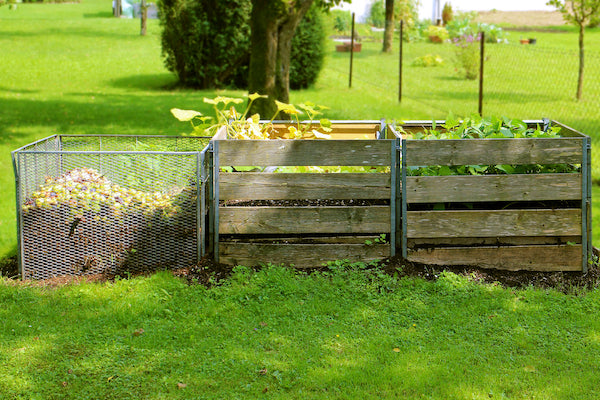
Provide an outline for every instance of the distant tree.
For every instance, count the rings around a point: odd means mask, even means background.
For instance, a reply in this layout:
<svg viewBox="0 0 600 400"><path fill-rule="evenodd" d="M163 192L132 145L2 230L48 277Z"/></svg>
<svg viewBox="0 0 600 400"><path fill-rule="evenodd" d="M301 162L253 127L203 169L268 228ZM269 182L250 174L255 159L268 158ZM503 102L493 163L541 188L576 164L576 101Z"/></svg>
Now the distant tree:
<svg viewBox="0 0 600 400"><path fill-rule="evenodd" d="M385 25L384 32L383 47L382 51L385 53L391 53L392 49L392 45L394 29L394 0L385 0Z"/></svg>
<svg viewBox="0 0 600 400"><path fill-rule="evenodd" d="M584 70L584 41L585 27L597 17L600 11L600 0L549 0L546 4L556 7L562 13L564 20L579 27L579 65L577 91L576 96L579 101L582 97Z"/></svg>
<svg viewBox="0 0 600 400"><path fill-rule="evenodd" d="M259 99L253 103L251 113L258 113L262 116L271 116L276 112L277 108L274 100L289 103L289 77L292 39L300 21L314 3L326 9L338 4L346 0L252 0L252 10L250 23L251 29L251 50L248 87L250 93L258 93L269 97Z"/></svg>

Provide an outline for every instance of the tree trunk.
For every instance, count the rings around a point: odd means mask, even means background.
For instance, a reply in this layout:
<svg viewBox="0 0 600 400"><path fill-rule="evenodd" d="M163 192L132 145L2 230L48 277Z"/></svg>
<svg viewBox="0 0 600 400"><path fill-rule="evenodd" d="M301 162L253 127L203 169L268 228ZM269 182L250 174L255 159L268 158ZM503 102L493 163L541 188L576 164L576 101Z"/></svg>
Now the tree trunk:
<svg viewBox="0 0 600 400"><path fill-rule="evenodd" d="M248 85L248 89L250 93L258 93L262 95L268 95L267 99L260 98L255 101L252 108L251 113L259 113L261 117L267 119L271 117L277 109L274 101L277 97L275 82L278 48L278 18L268 12L270 0L254 0L253 3L251 23L251 50Z"/></svg>
<svg viewBox="0 0 600 400"><path fill-rule="evenodd" d="M577 93L576 97L578 101L582 99L583 86L584 70L584 32L585 28L583 23L579 25L579 67L578 76Z"/></svg>
<svg viewBox="0 0 600 400"><path fill-rule="evenodd" d="M271 119L277 109L274 100L289 103L289 76L292 39L298 25L312 4L314 0L297 0L278 13L276 6L277 0L253 0L251 27L251 54L249 76L249 92L269 95L267 99L257 99L253 104L250 112L260 114L261 118ZM282 114L279 118L289 118Z"/></svg>
<svg viewBox="0 0 600 400"><path fill-rule="evenodd" d="M385 53L392 53L392 47L394 28L394 0L385 0L385 23L384 34L383 47L382 51Z"/></svg>
<svg viewBox="0 0 600 400"><path fill-rule="evenodd" d="M141 3L140 7L141 15L141 29L140 33L143 37L144 36L146 35L147 27L147 21L148 7L146 3L146 0L142 0Z"/></svg>

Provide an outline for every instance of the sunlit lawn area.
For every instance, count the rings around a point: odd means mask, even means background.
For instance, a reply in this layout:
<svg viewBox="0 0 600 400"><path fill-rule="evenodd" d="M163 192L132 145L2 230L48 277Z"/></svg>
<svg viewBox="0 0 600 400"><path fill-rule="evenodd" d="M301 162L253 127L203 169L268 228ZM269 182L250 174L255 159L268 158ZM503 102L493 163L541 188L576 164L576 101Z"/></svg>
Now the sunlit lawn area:
<svg viewBox="0 0 600 400"><path fill-rule="evenodd" d="M435 282L411 278L398 279L369 270L336 268L329 272L307 275L280 268L267 268L256 274L240 268L223 286L207 289L199 285L188 286L168 273L102 284L76 284L57 288L15 287L0 279L1 324L0 329L0 391L4 398L51 399L391 399L597 399L600 393L597 383L597 369L600 356L600 321L592 316L600 312L599 291L566 295L553 290L514 290L476 283L448 272Z"/></svg>

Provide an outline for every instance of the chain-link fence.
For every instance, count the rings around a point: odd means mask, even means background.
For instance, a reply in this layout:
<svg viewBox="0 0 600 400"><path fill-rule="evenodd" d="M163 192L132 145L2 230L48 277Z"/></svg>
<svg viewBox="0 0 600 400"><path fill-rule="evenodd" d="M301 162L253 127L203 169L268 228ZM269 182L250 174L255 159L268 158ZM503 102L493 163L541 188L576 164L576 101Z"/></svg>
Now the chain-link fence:
<svg viewBox="0 0 600 400"><path fill-rule="evenodd" d="M153 271L159 269L188 267L198 261L203 252L203 214L205 193L202 183L206 175L205 147L211 138L107 135L72 135L49 137L12 152L17 186L17 205L22 277L38 279L62 275Z"/></svg>

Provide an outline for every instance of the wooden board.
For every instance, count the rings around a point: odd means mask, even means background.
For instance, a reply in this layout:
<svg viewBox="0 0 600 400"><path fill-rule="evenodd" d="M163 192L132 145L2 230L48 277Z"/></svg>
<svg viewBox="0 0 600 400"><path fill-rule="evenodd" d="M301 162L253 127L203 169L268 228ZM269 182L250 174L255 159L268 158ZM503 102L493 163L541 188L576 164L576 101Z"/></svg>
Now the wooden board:
<svg viewBox="0 0 600 400"><path fill-rule="evenodd" d="M292 265L298 268L312 268L319 267L330 261L347 259L353 262L366 262L383 259L390 256L390 244L380 244L368 246L364 244L269 244L220 242L219 247L219 258L220 262L231 265L237 265L254 266L267 263Z"/></svg>
<svg viewBox="0 0 600 400"><path fill-rule="evenodd" d="M389 166L391 159L392 145L393 141L388 140L280 140L218 140L219 165L224 166Z"/></svg>
<svg viewBox="0 0 600 400"><path fill-rule="evenodd" d="M507 164L546 164L569 163L580 164L582 159L582 139L564 138L537 138L533 139L475 139L451 140L406 140L407 166L448 165L484 165Z"/></svg>
<svg viewBox="0 0 600 400"><path fill-rule="evenodd" d="M582 271L582 245L563 245L561 246L517 246L495 247L473 247L463 248L459 247L409 250L407 260L425 264L448 266L474 266L484 268L492 268L505 270L558 271Z"/></svg>
<svg viewBox="0 0 600 400"><path fill-rule="evenodd" d="M357 122L355 123L333 123L331 126L331 132L326 132L333 140L364 139L372 140L376 139L376 134L380 127L380 123L363 123ZM296 126L296 124L283 124L275 123L273 127L281 134L285 134L287 139L288 133L288 125ZM315 129L319 130L320 126L318 123L312 125L309 130Z"/></svg>
<svg viewBox="0 0 600 400"><path fill-rule="evenodd" d="M463 237L532 236L581 236L581 209L559 209L555 210L535 209L529 210L460 211L408 211L407 216L407 237L414 238Z"/></svg>
<svg viewBox="0 0 600 400"><path fill-rule="evenodd" d="M342 234L359 233L381 233L390 232L390 206L370 206L366 207L219 207L219 234L290 234L321 233L325 234L334 233Z"/></svg>
<svg viewBox="0 0 600 400"><path fill-rule="evenodd" d="M389 173L337 173L333 174L307 173L266 173L243 172L239 173L220 173L219 178L219 194L221 200L283 200L306 199L389 199L391 194L390 184L391 180Z"/></svg>
<svg viewBox="0 0 600 400"><path fill-rule="evenodd" d="M486 246L544 245L564 245L568 243L581 244L581 236L542 236L532 237L516 236L508 237L481 237L447 238L418 238L408 239L407 246L410 249L422 248L445 247Z"/></svg>
<svg viewBox="0 0 600 400"><path fill-rule="evenodd" d="M532 174L530 175L493 175L471 176L435 176L407 177L407 203L446 202L514 201L572 200L581 200L581 174Z"/></svg>

